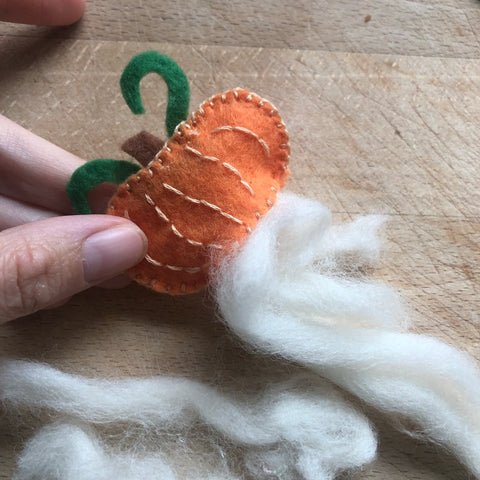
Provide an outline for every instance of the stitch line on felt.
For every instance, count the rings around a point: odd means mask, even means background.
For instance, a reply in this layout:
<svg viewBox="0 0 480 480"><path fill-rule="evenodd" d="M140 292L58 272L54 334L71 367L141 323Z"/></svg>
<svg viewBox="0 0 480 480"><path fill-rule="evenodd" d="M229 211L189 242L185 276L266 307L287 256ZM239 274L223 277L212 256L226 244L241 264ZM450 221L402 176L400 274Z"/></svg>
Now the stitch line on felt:
<svg viewBox="0 0 480 480"><path fill-rule="evenodd" d="M226 218L240 225L244 225L243 221L224 211L220 207L205 200L201 199L197 199L189 196L172 186L166 183L163 183L164 188L182 197L186 200L192 203L197 204L201 204L215 211Z"/></svg>
<svg viewBox="0 0 480 480"><path fill-rule="evenodd" d="M171 222L170 221L168 218L160 208L156 205L154 207L157 214L161 219L167 222Z"/></svg>
<svg viewBox="0 0 480 480"><path fill-rule="evenodd" d="M174 224L160 208L156 204L152 198L146 193L144 195L147 203L153 206L158 216L163 220L168 223L170 223L171 229L174 234L180 238L184 239L185 241L193 246L200 247L204 247L216 249L223 249L223 246L216 244L207 244L193 240L187 237L180 232ZM128 214L126 210L124 211Z"/></svg>
<svg viewBox="0 0 480 480"><path fill-rule="evenodd" d="M186 147L185 145L185 150L191 153L192 153L201 159L207 160L213 162L219 162L221 161L217 158L216 157L203 155L202 153L188 145Z"/></svg>
<svg viewBox="0 0 480 480"><path fill-rule="evenodd" d="M205 114L203 107L208 104L214 108L215 108L213 101L219 98L222 103L227 103L227 94L232 94L237 101L240 100L239 91L247 92L247 91L239 87L238 87L221 94L214 95L200 105L197 110L192 113L191 118L191 123L195 126L197 122L197 116L204 116ZM259 100L257 104L260 107L265 107L265 110L270 109L267 113L272 116L279 111L276 108L272 103L253 92L248 92L247 97L242 100L249 102L254 98ZM285 125L282 119L280 119L280 123L276 127L283 128L287 134L286 125ZM177 128L186 122L184 120Z"/></svg>
<svg viewBox="0 0 480 480"><path fill-rule="evenodd" d="M270 108L272 109L268 112L270 116L273 116L276 112L278 115L278 109L269 101L265 99L260 97L260 96L253 92L250 92L246 99L244 99L248 102L251 101L247 98L251 95L259 99L258 106L261 107L265 106L265 110ZM242 90L241 88L237 87L233 92L236 99L238 100L239 98L237 90ZM283 120L280 119L282 125L286 132L286 127L283 121Z"/></svg>
<svg viewBox="0 0 480 480"><path fill-rule="evenodd" d="M215 129L210 132L215 133L222 131L242 132L247 134L255 138L260 144L269 158L270 154L270 150L265 140L260 137L252 131L244 127L238 126L225 125Z"/></svg>
<svg viewBox="0 0 480 480"><path fill-rule="evenodd" d="M244 180L240 172L234 167L228 163L223 161L222 166L223 166L227 169L233 173L240 179L240 183L247 189L252 196L254 196L254 191L250 184Z"/></svg>
<svg viewBox="0 0 480 480"><path fill-rule="evenodd" d="M171 229L174 234L180 238L185 238L183 234L181 234L175 226L174 224L171 224Z"/></svg>
<svg viewBox="0 0 480 480"><path fill-rule="evenodd" d="M155 206L155 203L150 196L146 193L144 195L147 202L148 203L151 205Z"/></svg>
<svg viewBox="0 0 480 480"><path fill-rule="evenodd" d="M185 240L188 243L194 246L199 247L205 247L220 250L224 248L222 245L214 244L207 244L200 242L192 240L186 237L180 232L178 230L172 222L171 224L171 229L174 234L180 238Z"/></svg>
<svg viewBox="0 0 480 480"><path fill-rule="evenodd" d="M148 262L153 265L159 267L163 267L173 271L184 271L184 272L192 274L201 272L204 267L183 267L166 264L160 262L152 258L150 255L146 254L144 258Z"/></svg>
<svg viewBox="0 0 480 480"><path fill-rule="evenodd" d="M271 116L277 113L278 115L278 109L269 101L261 97L253 92L248 92L248 95L244 100L248 102L252 101L252 97L260 100L257 104L260 108L265 106L265 110L270 109L267 113ZM210 98L210 100L220 97L222 102L225 103L227 99L227 94L233 93L236 100L240 100L239 93L237 92L242 91L247 92L247 91L239 87L238 87L222 94L218 94ZM286 125L280 117L280 123L276 127L281 127L287 132ZM202 105L206 104L204 102Z"/></svg>
<svg viewBox="0 0 480 480"><path fill-rule="evenodd" d="M254 197L254 191L252 187L244 180L240 172L233 166L226 162L222 162L222 166L224 167L239 177L241 183L249 192ZM220 160L216 157L203 155L201 152L188 145L185 146L185 150L196 155L200 159L201 159L213 162L220 162Z"/></svg>

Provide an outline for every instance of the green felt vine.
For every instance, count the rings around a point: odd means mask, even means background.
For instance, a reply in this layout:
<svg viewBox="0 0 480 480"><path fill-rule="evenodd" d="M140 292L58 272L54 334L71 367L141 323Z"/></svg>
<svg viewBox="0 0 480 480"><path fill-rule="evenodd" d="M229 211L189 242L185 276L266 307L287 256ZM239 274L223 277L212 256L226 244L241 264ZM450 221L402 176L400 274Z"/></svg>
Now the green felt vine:
<svg viewBox="0 0 480 480"><path fill-rule="evenodd" d="M186 119L188 115L190 96L188 81L184 72L174 60L155 51L146 51L134 57L127 65L120 79L121 90L124 98L131 111L136 114L145 113L140 93L140 80L149 73L157 73L164 79L168 88L168 101L166 115L166 127L168 135L172 135L177 125ZM86 163L75 171L66 187L66 191L74 212L78 214L92 214L88 201L88 192L104 182L119 184L126 180L131 175L136 173L141 167L131 162L111 159L98 159Z"/></svg>
<svg viewBox="0 0 480 480"><path fill-rule="evenodd" d="M104 182L119 184L126 180L130 176L136 173L142 167L129 161L109 159L97 159L88 162L76 169L66 187L68 197L73 209L76 214L92 214L88 199L88 192L100 184Z"/></svg>
<svg viewBox="0 0 480 480"><path fill-rule="evenodd" d="M150 73L157 73L163 78L167 85L168 89L168 101L166 115L166 128L168 136L172 135L176 126L187 118L190 98L190 92L187 78L184 72L175 61L170 58L155 51L146 51L132 58L126 67L121 77L120 82L121 90L124 98L131 111L136 114L141 114L145 113L140 92L140 82L143 77Z"/></svg>

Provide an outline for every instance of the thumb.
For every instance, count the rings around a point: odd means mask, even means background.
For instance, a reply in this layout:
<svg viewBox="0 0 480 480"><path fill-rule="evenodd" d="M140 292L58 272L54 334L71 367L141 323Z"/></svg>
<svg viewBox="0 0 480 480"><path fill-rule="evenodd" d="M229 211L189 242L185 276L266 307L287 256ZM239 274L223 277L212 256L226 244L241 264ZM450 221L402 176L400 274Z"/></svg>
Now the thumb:
<svg viewBox="0 0 480 480"><path fill-rule="evenodd" d="M78 292L118 274L140 262L146 252L147 240L142 231L130 221L123 218L105 215L55 217L27 224L0 232L0 323L29 314L58 302Z"/></svg>

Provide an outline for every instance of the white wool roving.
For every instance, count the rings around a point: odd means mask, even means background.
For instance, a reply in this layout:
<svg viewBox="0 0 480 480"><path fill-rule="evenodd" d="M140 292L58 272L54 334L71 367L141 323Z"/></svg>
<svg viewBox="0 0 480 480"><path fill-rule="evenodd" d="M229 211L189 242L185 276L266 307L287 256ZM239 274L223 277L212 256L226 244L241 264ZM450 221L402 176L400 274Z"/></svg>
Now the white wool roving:
<svg viewBox="0 0 480 480"><path fill-rule="evenodd" d="M378 241L374 238L379 219L367 217L340 228L331 228L330 212L318 202L283 192L275 206L261 221L242 249L226 261L216 277L215 294L224 320L231 330L254 349L281 356L300 363L356 395L369 404L400 419L407 418L415 422L420 433L448 448L480 479L480 372L473 359L436 339L403 332L407 317L395 292L383 285L366 279L362 272L378 256Z"/></svg>
<svg viewBox="0 0 480 480"><path fill-rule="evenodd" d="M5 360L0 363L0 399L7 409L32 408L49 409L74 424L48 427L31 440L20 460L16 480L88 480L95 478L137 480L148 478L174 479L173 466L165 464L161 452L158 457L139 457L132 454L110 452L92 432L78 427L77 423L102 425L129 424L154 433L160 439L169 432L187 432L199 421L216 432L218 438L245 450L244 467L256 479L281 477L279 472L291 472L289 478L303 478L307 480L333 479L338 472L363 465L373 459L376 449L376 438L365 416L351 407L328 383L314 375L304 375L267 386L262 394L223 394L210 387L191 380L165 377L113 380L91 379L63 373L46 365L20 361ZM119 477L115 472L124 472Z"/></svg>
<svg viewBox="0 0 480 480"><path fill-rule="evenodd" d="M149 479L175 480L175 476L170 467L166 464L161 455L141 457L110 452L97 437L91 429L83 428L73 424L53 424L42 429L28 442L18 463L18 468L12 480L116 480Z"/></svg>

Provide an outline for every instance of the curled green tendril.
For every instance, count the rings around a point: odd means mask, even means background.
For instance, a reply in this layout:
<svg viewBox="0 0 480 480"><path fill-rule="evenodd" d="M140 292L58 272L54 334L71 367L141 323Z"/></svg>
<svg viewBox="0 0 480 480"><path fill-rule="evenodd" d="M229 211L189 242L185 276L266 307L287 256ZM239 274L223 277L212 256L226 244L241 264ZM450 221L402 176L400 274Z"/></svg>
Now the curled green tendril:
<svg viewBox="0 0 480 480"><path fill-rule="evenodd" d="M190 92L187 78L184 72L175 61L170 58L155 51L146 51L134 57L127 65L121 77L120 82L121 90L124 98L131 111L136 114L141 114L145 113L140 92L140 82L143 77L150 73L157 73L163 78L167 85L168 89L168 101L166 115L166 128L168 136L172 135L177 125L186 119L188 115L190 96Z"/></svg>
<svg viewBox="0 0 480 480"><path fill-rule="evenodd" d="M98 159L87 162L74 172L67 185L66 190L68 197L73 209L76 214L92 214L88 199L88 192L100 184L104 182L119 184L126 180L130 176L136 173L141 167L129 161L109 159Z"/></svg>

